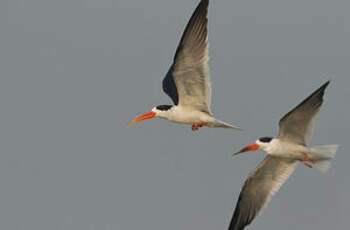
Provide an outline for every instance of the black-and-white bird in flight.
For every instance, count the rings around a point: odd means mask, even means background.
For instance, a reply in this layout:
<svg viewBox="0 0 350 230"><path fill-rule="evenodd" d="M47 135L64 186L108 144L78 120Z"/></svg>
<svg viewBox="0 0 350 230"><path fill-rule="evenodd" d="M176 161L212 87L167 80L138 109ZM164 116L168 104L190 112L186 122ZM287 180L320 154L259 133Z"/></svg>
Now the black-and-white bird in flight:
<svg viewBox="0 0 350 230"><path fill-rule="evenodd" d="M163 81L163 90L172 100L175 105L160 105L155 107L150 111L139 116L130 123L129 126L141 121L155 117L159 117L174 122L188 124L192 125L192 130L196 130L202 126L238 129L239 128L226 123L214 118L210 108L211 102L211 83L208 62L209 58L207 28L207 15L209 0L202 0L199 4L190 19L186 27L176 51L173 63Z"/></svg>
<svg viewBox="0 0 350 230"><path fill-rule="evenodd" d="M330 160L334 157L338 147L337 145L318 146L309 148L306 145L312 134L314 120L319 111L323 101L323 97L325 90L329 83L329 80L291 111L282 118L279 123L279 135L277 138L267 137L260 138L253 143L245 147L233 155L237 155L242 153L261 149L267 153L265 159L251 172L246 180L240 193L234 213L228 230L243 230L245 226L250 224L257 214L259 214L269 201L272 195L278 191L280 187L289 177L293 172L298 162L302 163L306 166L311 168L313 166L322 172L326 172L330 165Z"/></svg>

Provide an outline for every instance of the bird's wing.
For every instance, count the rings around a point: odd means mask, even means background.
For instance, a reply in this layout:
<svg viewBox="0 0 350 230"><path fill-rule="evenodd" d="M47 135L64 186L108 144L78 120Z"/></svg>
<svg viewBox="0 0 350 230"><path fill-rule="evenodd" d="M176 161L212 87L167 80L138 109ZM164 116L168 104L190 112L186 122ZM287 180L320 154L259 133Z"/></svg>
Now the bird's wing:
<svg viewBox="0 0 350 230"><path fill-rule="evenodd" d="M291 111L282 118L279 123L279 136L278 138L287 140L296 143L306 145L312 134L314 120L319 111L323 101L323 96L326 88L331 81L327 81L327 82L314 92L302 102Z"/></svg>
<svg viewBox="0 0 350 230"><path fill-rule="evenodd" d="M174 79L172 74L174 70L173 66L171 66L162 82L163 90L172 100L175 105L178 105L178 95L177 88L175 84Z"/></svg>
<svg viewBox="0 0 350 230"><path fill-rule="evenodd" d="M234 213L228 230L243 230L245 226L250 224L256 215L258 215L268 203L272 195L273 195L278 191L280 187L289 177L295 169L297 162L292 159L281 158L270 156L266 156L264 160L249 174L240 193Z"/></svg>
<svg viewBox="0 0 350 230"><path fill-rule="evenodd" d="M175 104L194 107L195 109L210 113L211 95L211 86L208 62L209 58L208 50L207 27L207 15L209 0L202 0L197 7L190 19L183 34L180 42L177 48L173 63L168 73L163 81L163 90L171 97Z"/></svg>

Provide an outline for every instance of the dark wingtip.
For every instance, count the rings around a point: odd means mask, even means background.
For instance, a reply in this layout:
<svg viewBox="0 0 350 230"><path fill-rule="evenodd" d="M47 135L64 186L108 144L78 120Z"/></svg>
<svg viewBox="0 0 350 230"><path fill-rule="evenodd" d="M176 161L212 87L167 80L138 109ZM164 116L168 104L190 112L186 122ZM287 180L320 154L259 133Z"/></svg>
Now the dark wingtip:
<svg viewBox="0 0 350 230"><path fill-rule="evenodd" d="M328 81L321 86L321 88L326 88L329 84L331 81L331 79L328 80Z"/></svg>
<svg viewBox="0 0 350 230"><path fill-rule="evenodd" d="M197 6L192 15L184 31L181 39L175 54L174 60L177 56L180 51L184 41L189 34L191 34L191 30L195 27L196 24L201 24L201 23L205 24L205 26L201 28L200 26L198 31L196 31L199 28L195 29L194 30L197 32L192 32L193 33L197 33L197 35L203 33L205 38L206 37L207 31L207 14L208 10L209 0L202 0Z"/></svg>
<svg viewBox="0 0 350 230"><path fill-rule="evenodd" d="M319 92L321 92L321 97L322 99L325 91L325 90L329 84L331 80L329 80L323 84L319 89L315 91L315 94Z"/></svg>
<svg viewBox="0 0 350 230"><path fill-rule="evenodd" d="M240 206L239 208L241 197L241 193L238 199L237 204L237 205L234 211L234 213L231 219L230 224L228 228L228 230L244 230L245 227L250 224L251 220L242 218L242 216L240 216L240 210L239 212Z"/></svg>
<svg viewBox="0 0 350 230"><path fill-rule="evenodd" d="M203 0L199 3L198 8L204 8L204 9L206 12L209 4L209 0Z"/></svg>
<svg viewBox="0 0 350 230"><path fill-rule="evenodd" d="M204 6L208 6L209 2L209 0L201 0L200 5L203 4Z"/></svg>

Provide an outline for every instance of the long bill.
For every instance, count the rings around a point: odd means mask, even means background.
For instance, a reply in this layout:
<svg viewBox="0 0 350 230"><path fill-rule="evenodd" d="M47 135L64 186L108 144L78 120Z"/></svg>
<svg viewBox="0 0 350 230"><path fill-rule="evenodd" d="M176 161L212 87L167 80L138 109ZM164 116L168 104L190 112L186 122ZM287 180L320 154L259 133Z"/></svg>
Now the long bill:
<svg viewBox="0 0 350 230"><path fill-rule="evenodd" d="M256 143L255 143L248 145L239 151L235 153L233 153L233 156L235 156L245 152L253 151L258 150L260 146Z"/></svg>
<svg viewBox="0 0 350 230"><path fill-rule="evenodd" d="M150 119L156 116L156 113L152 111L148 111L150 112L147 112L139 116L129 123L127 126L131 126L138 122L142 121L143 120Z"/></svg>

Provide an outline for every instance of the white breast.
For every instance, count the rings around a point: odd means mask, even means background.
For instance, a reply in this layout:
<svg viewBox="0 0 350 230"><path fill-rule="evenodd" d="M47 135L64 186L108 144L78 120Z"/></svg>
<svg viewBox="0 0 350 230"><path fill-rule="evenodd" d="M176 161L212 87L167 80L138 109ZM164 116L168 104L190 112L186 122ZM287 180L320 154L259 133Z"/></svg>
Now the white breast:
<svg viewBox="0 0 350 230"><path fill-rule="evenodd" d="M297 159L301 157L301 152L304 152L308 150L305 146L290 142L281 140L276 138L272 140L268 146L263 150L270 155L286 158L293 158Z"/></svg>
<svg viewBox="0 0 350 230"><path fill-rule="evenodd" d="M174 106L169 112L166 117L162 117L169 120L173 122L179 123L192 124L199 122L212 122L213 118L209 115L208 114L194 109L190 107L180 106Z"/></svg>

